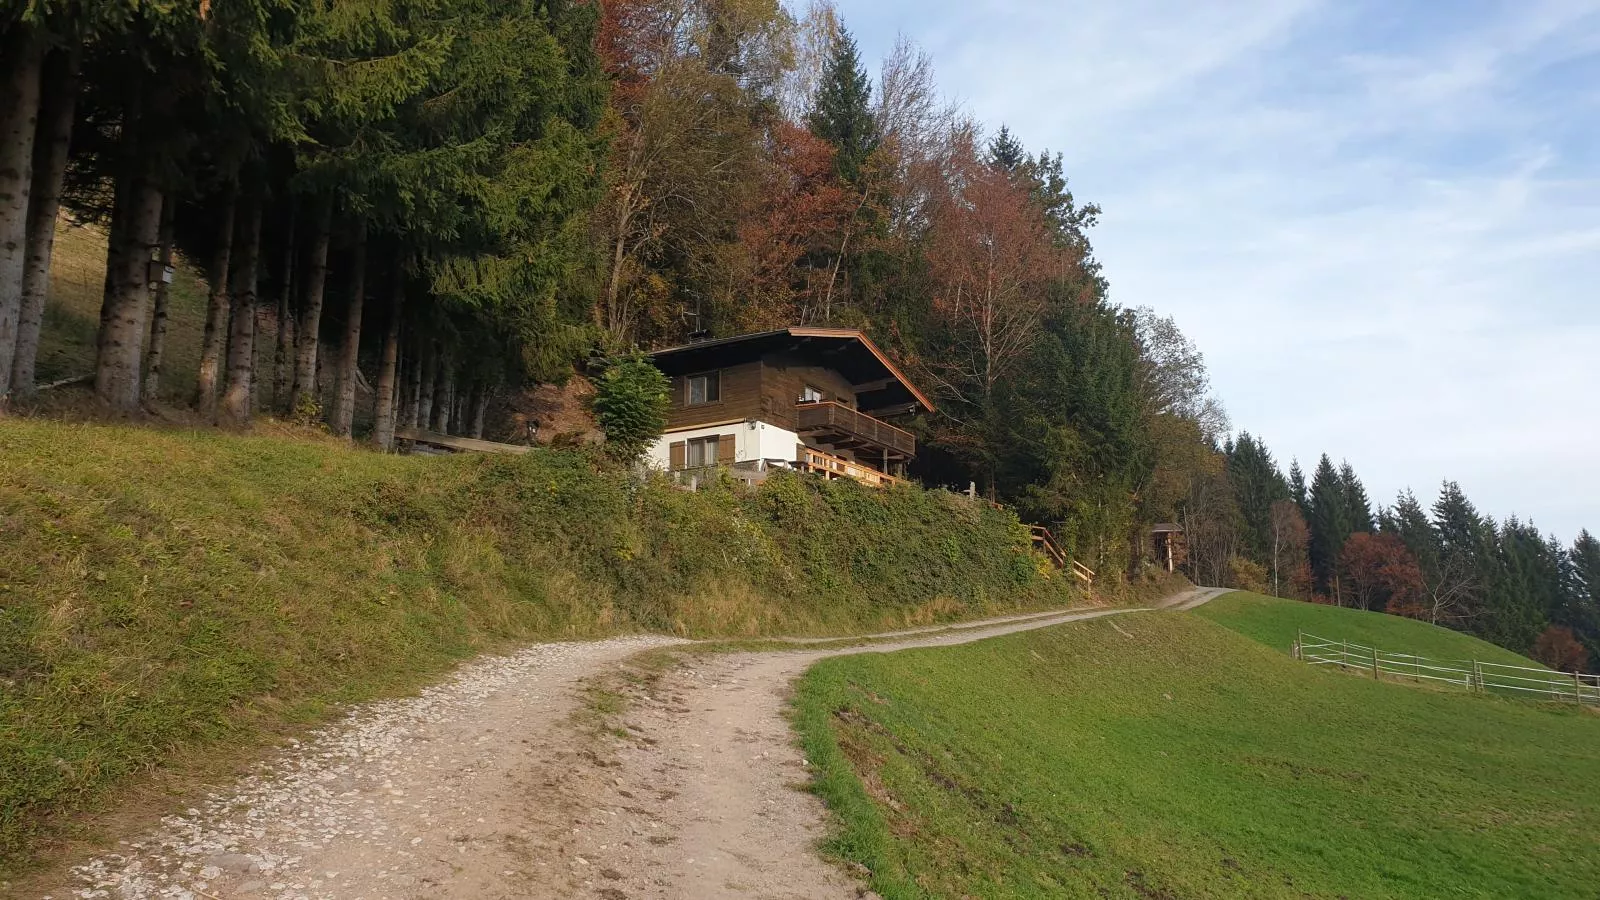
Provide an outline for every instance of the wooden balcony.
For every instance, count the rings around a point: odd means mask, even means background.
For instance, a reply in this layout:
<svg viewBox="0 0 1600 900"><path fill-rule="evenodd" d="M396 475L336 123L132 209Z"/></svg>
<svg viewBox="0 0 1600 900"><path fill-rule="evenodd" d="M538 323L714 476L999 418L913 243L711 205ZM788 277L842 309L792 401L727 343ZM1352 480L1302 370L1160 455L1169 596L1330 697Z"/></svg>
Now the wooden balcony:
<svg viewBox="0 0 1600 900"><path fill-rule="evenodd" d="M883 486L902 483L902 480L871 468L813 448L801 447L796 467L801 471L822 475L828 478L848 477L872 486Z"/></svg>
<svg viewBox="0 0 1600 900"><path fill-rule="evenodd" d="M911 433L836 402L820 401L797 404L797 431L803 435L841 450L861 451L870 455L886 454L886 460L903 461L913 458L916 450L915 437Z"/></svg>

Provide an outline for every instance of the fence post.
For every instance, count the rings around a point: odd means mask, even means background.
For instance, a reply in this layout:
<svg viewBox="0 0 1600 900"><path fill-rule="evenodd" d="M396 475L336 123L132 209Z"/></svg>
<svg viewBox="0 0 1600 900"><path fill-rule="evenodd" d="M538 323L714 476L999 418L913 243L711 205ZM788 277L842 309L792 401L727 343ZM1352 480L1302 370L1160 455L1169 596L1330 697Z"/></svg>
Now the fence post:
<svg viewBox="0 0 1600 900"><path fill-rule="evenodd" d="M1475 688L1475 692L1482 694L1486 692L1480 663L1474 659L1473 661L1473 673L1472 677Z"/></svg>
<svg viewBox="0 0 1600 900"><path fill-rule="evenodd" d="M1303 660L1303 655L1302 647L1303 645L1303 633L1297 630L1296 638L1292 650L1292 658L1298 660Z"/></svg>
<svg viewBox="0 0 1600 900"><path fill-rule="evenodd" d="M1375 645L1372 649L1372 673L1375 681L1381 681L1380 657L1378 648Z"/></svg>
<svg viewBox="0 0 1600 900"><path fill-rule="evenodd" d="M1576 670L1573 674L1575 691L1575 703L1582 706L1582 687L1581 676Z"/></svg>

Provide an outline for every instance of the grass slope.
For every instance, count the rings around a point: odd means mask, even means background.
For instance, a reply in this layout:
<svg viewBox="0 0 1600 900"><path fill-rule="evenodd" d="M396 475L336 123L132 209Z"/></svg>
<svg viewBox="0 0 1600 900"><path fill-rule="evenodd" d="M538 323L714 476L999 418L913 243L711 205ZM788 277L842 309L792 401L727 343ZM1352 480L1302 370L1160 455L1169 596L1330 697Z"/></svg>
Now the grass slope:
<svg viewBox="0 0 1600 900"><path fill-rule="evenodd" d="M355 450L333 441L9 420L0 425L0 872L25 860L34 837L133 772L220 742L245 742L263 729L321 718L335 704L408 689L470 654L518 641L652 629L702 636L854 632L1065 604L1072 596L1063 576L1041 570L1016 519L947 494L786 477L748 495L723 488L688 494L659 482L635 484L582 453L539 451L523 457L393 457Z"/></svg>
<svg viewBox="0 0 1600 900"><path fill-rule="evenodd" d="M1600 825L1600 719L1580 712L1342 677L1294 662L1285 653L1190 614L1146 614L1091 621L954 648L840 658L819 664L801 681L796 716L820 792L845 823L829 850L871 869L873 888L886 898L986 897L1232 898L1236 897L1593 898L1600 871L1594 836Z"/></svg>
<svg viewBox="0 0 1600 900"><path fill-rule="evenodd" d="M1223 596L1195 610L1196 614L1287 653L1300 631L1332 640L1343 640L1396 653L1405 653L1445 660L1471 660L1543 668L1538 663L1513 652L1465 634L1415 620L1379 613L1236 592Z"/></svg>

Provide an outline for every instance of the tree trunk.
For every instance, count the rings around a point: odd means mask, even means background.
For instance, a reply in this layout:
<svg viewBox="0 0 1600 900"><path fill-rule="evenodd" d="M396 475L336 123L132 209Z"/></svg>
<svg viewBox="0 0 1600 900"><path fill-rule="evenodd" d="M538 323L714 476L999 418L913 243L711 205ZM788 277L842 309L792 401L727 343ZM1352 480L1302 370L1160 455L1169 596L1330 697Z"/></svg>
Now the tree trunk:
<svg viewBox="0 0 1600 900"><path fill-rule="evenodd" d="M69 150L79 83L78 72L81 53L75 49L52 54L45 60L38 133L35 144L29 220L16 349L12 367L11 388L14 394L27 397L35 393L36 365L45 304L47 299L56 222L59 210L61 189Z"/></svg>
<svg viewBox="0 0 1600 900"><path fill-rule="evenodd" d="M223 353L229 330L229 292L231 258L238 202L237 181L230 181L223 202L223 222L209 274L210 287L196 390L196 407L202 417L209 421L215 418Z"/></svg>
<svg viewBox="0 0 1600 900"><path fill-rule="evenodd" d="M139 173L129 191L122 251L110 260L111 294L105 308L98 343L95 383L95 394L115 411L132 411L140 401L141 364L150 304L149 270L153 252L158 245L163 202L162 192L149 171Z"/></svg>
<svg viewBox="0 0 1600 900"><path fill-rule="evenodd" d="M338 436L349 437L352 431L364 300L367 248L366 223L363 218L356 223L352 253L351 277L344 335L334 380L335 392L330 423L332 432Z"/></svg>
<svg viewBox="0 0 1600 900"><path fill-rule="evenodd" d="M453 366L447 357L441 357L439 368L437 375L438 381L435 391L435 408L433 430L438 433L448 435L454 398L455 379Z"/></svg>
<svg viewBox="0 0 1600 900"><path fill-rule="evenodd" d="M163 274L163 279L156 282L148 348L146 356L146 373L141 392L142 400L148 404L158 400L163 367L170 287ZM172 266L173 256L175 204L169 201L163 204L160 226L158 231L159 251L158 260L164 271Z"/></svg>
<svg viewBox="0 0 1600 900"><path fill-rule="evenodd" d="M435 414L435 395L437 386L440 352L437 343L427 341L421 352L422 363L421 367L418 412L416 427L431 431Z"/></svg>
<svg viewBox="0 0 1600 900"><path fill-rule="evenodd" d="M472 413L470 436L476 439L482 439L484 434L486 414L493 391L493 385L489 383L480 383L474 393L474 401Z"/></svg>
<svg viewBox="0 0 1600 900"><path fill-rule="evenodd" d="M423 354L419 352L416 357L410 360L407 373L408 385L405 391L406 398L405 411L402 420L405 426L412 428L417 427L422 394L423 366L420 358Z"/></svg>
<svg viewBox="0 0 1600 900"><path fill-rule="evenodd" d="M38 128L43 45L30 26L14 26L9 34L0 35L0 50L4 51L0 65L0 410L4 410L9 394L22 304L35 140Z"/></svg>
<svg viewBox="0 0 1600 900"><path fill-rule="evenodd" d="M291 197L285 233L276 316L276 345L274 361L274 378L273 405L279 414L289 413L294 361L295 310L293 300L294 265L296 255L295 232L295 209Z"/></svg>
<svg viewBox="0 0 1600 900"><path fill-rule="evenodd" d="M373 442L380 450L389 450L393 447L396 415L397 380L401 318L404 303L405 287L404 273L397 260L393 273L394 282L391 291L387 323L379 373L375 388L375 401Z"/></svg>
<svg viewBox="0 0 1600 900"><path fill-rule="evenodd" d="M232 286L232 309L228 356L228 387L220 402L222 419L232 425L246 425L252 413L252 393L254 378L256 309L262 224L262 202L252 198L246 209L240 236L240 258Z"/></svg>
<svg viewBox="0 0 1600 900"><path fill-rule="evenodd" d="M332 219L332 197L318 198L310 237L311 241L302 300L301 318L296 330L296 361L294 381L291 394L291 415L298 416L321 400L317 385L320 328Z"/></svg>

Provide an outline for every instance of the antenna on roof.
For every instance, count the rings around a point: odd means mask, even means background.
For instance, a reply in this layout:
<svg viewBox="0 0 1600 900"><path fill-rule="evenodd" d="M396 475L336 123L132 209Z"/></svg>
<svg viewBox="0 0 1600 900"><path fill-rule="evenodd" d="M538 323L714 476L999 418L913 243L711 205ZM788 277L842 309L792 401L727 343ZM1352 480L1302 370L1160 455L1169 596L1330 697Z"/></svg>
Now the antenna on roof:
<svg viewBox="0 0 1600 900"><path fill-rule="evenodd" d="M711 335L710 329L704 327L702 314L700 308L700 302L697 298L694 311L684 311L683 316L689 343L697 343L709 339Z"/></svg>

